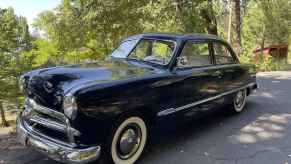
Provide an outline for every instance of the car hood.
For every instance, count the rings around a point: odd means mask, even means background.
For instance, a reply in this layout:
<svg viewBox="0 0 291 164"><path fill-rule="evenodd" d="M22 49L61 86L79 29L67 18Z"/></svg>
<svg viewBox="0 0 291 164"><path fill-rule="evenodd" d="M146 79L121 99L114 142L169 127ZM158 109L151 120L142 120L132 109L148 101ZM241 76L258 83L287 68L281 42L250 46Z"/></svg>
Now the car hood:
<svg viewBox="0 0 291 164"><path fill-rule="evenodd" d="M145 76L150 74L154 74L161 71L160 69L134 61L120 60L113 60L109 61L94 63L87 63L67 66L55 67L39 70L35 76L34 74L34 78L38 77L46 81L45 88L49 90L51 88L58 88L66 92L70 90L75 87L78 87L103 83L107 83L116 81L138 77Z"/></svg>
<svg viewBox="0 0 291 164"><path fill-rule="evenodd" d="M38 102L44 105L56 108L61 108L59 106L63 96L69 93L73 93L78 90L85 87L98 85L99 86L108 86L108 84L113 84L118 81L127 80L145 76L158 73L158 72L164 71L141 62L125 60L112 60L108 61L95 63L87 63L75 65L63 66L58 67L54 67L33 71L22 76L28 79L27 86L24 92L30 97L34 99Z"/></svg>

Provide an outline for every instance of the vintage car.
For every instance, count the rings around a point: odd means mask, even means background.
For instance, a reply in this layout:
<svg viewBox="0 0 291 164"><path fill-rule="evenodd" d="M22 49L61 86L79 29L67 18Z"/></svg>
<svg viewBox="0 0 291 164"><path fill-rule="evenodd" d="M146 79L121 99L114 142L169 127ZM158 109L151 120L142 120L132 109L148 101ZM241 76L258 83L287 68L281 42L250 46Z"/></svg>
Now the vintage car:
<svg viewBox="0 0 291 164"><path fill-rule="evenodd" d="M26 97L24 108L17 120L17 128L18 138L21 143L34 148L39 151L56 160L69 163L85 163L93 161L109 162L119 164L131 164L136 162L142 153L154 127L171 126L210 110L220 105L228 106L225 110L235 113L239 113L243 111L246 102L246 98L253 90L257 88L255 70L253 66L240 64L232 48L224 41L213 35L191 34L169 34L149 33L132 36L122 41L119 47L113 51L104 62L92 63L54 67L31 71L21 76L19 84L21 89Z"/></svg>

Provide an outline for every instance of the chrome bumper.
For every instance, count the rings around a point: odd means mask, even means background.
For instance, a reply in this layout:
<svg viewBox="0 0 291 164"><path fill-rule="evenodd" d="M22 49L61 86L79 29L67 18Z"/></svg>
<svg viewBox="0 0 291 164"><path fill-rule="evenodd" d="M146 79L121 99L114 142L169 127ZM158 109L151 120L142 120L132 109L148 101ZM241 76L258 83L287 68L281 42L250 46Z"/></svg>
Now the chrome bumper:
<svg viewBox="0 0 291 164"><path fill-rule="evenodd" d="M17 121L17 133L18 141L25 146L28 146L33 148L45 154L51 158L55 160L60 161L66 163L81 163L81 164L90 162L95 160L99 157L101 152L101 148L100 146L96 146L78 149L79 148L74 148L70 147L51 141L48 139L39 136L28 130L25 126L25 124L20 117Z"/></svg>

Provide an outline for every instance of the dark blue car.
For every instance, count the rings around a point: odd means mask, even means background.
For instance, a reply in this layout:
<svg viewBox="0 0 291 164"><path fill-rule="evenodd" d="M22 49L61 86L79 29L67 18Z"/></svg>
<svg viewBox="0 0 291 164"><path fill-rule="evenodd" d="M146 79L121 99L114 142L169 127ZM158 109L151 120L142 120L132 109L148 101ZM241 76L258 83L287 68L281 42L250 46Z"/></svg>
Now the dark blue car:
<svg viewBox="0 0 291 164"><path fill-rule="evenodd" d="M112 52L106 61L102 62L64 66L35 70L22 75L20 82L20 87L26 97L25 106L17 121L17 129L19 141L25 145L33 147L56 160L71 163L87 163L98 159L102 162L113 162L117 164L132 164L140 157L147 142L151 127L170 126L182 120L194 117L219 105L228 104L229 108L224 109L237 114L242 112L246 102L246 98L253 90L257 88L255 71L253 66L240 64L232 48L224 41L215 36L209 35L193 34L179 35L154 33L156 34L141 34L130 37L121 42L120 46Z"/></svg>

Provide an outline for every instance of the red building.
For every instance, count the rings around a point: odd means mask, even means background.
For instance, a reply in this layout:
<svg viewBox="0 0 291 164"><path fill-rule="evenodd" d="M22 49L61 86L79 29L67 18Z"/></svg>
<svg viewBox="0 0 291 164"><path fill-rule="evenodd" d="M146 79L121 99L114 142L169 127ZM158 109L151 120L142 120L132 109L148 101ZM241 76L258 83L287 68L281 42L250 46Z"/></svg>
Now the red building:
<svg viewBox="0 0 291 164"><path fill-rule="evenodd" d="M259 48L253 51L254 55L255 62L256 60L257 62L260 58L264 57L265 58L271 56L276 60L285 60L287 63L288 51L288 44L281 44L277 45L271 45L267 47L262 48L264 49ZM264 51L263 52L263 53L260 52Z"/></svg>

